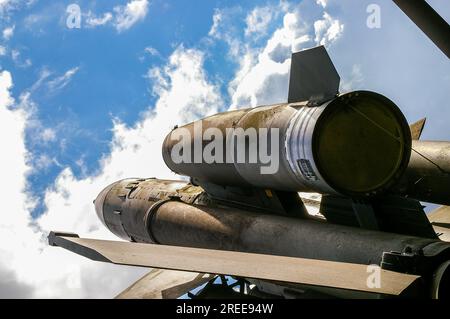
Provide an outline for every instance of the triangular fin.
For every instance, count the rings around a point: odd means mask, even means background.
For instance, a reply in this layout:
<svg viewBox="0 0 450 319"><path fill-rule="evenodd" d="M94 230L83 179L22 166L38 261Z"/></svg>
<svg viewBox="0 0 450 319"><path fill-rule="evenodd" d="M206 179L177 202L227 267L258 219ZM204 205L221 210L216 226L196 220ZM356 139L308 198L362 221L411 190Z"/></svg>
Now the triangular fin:
<svg viewBox="0 0 450 319"><path fill-rule="evenodd" d="M418 121L410 125L411 136L413 140L419 140L423 130L424 126L426 122L426 118L423 118Z"/></svg>
<svg viewBox="0 0 450 319"><path fill-rule="evenodd" d="M324 46L319 46L314 48L309 49L292 54L289 86L288 101L290 103L309 101L313 104L318 104L334 97L338 94L340 81L340 77L333 64Z"/></svg>

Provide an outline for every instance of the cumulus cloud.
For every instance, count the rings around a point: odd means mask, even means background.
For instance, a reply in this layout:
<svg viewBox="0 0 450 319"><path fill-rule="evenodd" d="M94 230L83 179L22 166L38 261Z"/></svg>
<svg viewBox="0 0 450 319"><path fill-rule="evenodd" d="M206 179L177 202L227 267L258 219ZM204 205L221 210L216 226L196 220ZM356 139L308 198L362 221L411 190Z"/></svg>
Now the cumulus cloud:
<svg viewBox="0 0 450 319"><path fill-rule="evenodd" d="M314 27L316 36L315 39L316 43L322 45L327 45L332 42L336 40L342 34L344 27L338 20L332 18L326 11L323 15L323 19L314 22Z"/></svg>
<svg viewBox="0 0 450 319"><path fill-rule="evenodd" d="M14 24L13 26L8 27L4 29L2 33L3 39L7 41L8 40L13 36L15 28Z"/></svg>
<svg viewBox="0 0 450 319"><path fill-rule="evenodd" d="M241 56L243 43L239 38L241 31L237 26L236 21L236 17L240 17L243 13L241 7L230 7L232 8L216 9L215 10L212 18L213 22L208 34L209 37L214 40L221 40L227 43L230 48L228 54L234 58Z"/></svg>
<svg viewBox="0 0 450 319"><path fill-rule="evenodd" d="M232 101L231 108L245 107L284 102L287 98L288 79L291 53L320 44L328 46L338 39L343 30L343 23L324 12L322 20L310 21L301 16L300 10L294 10L283 13L282 26L276 29L262 48L245 46L245 51L239 55L238 63L240 67L235 77L229 84L229 91ZM314 30L310 29L310 25L314 25Z"/></svg>
<svg viewBox="0 0 450 319"><path fill-rule="evenodd" d="M46 142L55 141L56 139L56 133L54 129L50 128L45 128L42 132L41 136L43 141Z"/></svg>
<svg viewBox="0 0 450 319"><path fill-rule="evenodd" d="M246 24L245 35L248 36L253 35L258 36L266 33L269 25L272 20L274 12L271 7L256 7L247 15L246 20Z"/></svg>
<svg viewBox="0 0 450 319"><path fill-rule="evenodd" d="M0 176L9 182L7 187L2 187L1 191L8 200L8 209L1 210L0 237L0 277L3 281L0 290L0 296L11 291L12 295L23 293L27 296L32 292L32 286L28 287L17 274L14 268L17 254L16 250L29 249L33 250L36 247L30 247L34 244L27 242L38 240L32 228L27 226L31 223L31 218L26 213L33 201L25 196L26 176L30 169L26 163L27 152L24 143L24 135L27 118L27 113L21 109L10 109L14 102L10 94L10 90L13 84L11 74L5 70L0 73L0 125L8 134L0 134L0 143L5 150L9 150L2 155L2 165L0 165Z"/></svg>
<svg viewBox="0 0 450 319"><path fill-rule="evenodd" d="M40 154L34 162L33 164L33 168L40 171L48 169L50 166L55 165L60 166L60 165L55 157L52 158L45 154Z"/></svg>
<svg viewBox="0 0 450 319"><path fill-rule="evenodd" d="M149 70L149 78L152 82L153 92L158 98L155 106L148 111L137 124L130 128L118 120L114 122L111 152L101 160L101 168L96 175L83 178L76 178L70 168L65 168L45 195L46 212L36 220L31 220L30 211L34 202L26 192L26 177L30 169L27 165L27 153L24 143L24 135L27 118L27 112L17 105L14 112L9 107L15 103L9 93L12 83L10 72L1 73L0 100L2 104L0 110L0 124L10 132L7 137L3 135L1 143L10 150L0 168L0 173L11 181L4 193L9 199L8 211L3 210L0 222L0 261L8 261L0 264L0 278L10 278L0 288L0 296L13 297L112 297L148 270L110 265L93 262L58 248L48 247L45 236L52 229L71 230L83 236L111 239L115 238L100 223L95 215L92 200L108 184L124 177L135 176L157 176L162 178L175 177L164 164L159 151L164 136L175 125L214 113L222 106L218 87L210 82L203 68L204 56L202 52L192 49L186 49L180 46L173 53L165 66ZM44 156L39 162L44 169L53 159Z"/></svg>
<svg viewBox="0 0 450 319"><path fill-rule="evenodd" d="M8 72L1 73L0 98L0 124L6 126L11 133L5 143L11 143L11 149L4 165L0 166L1 174L15 183L9 186L7 195L11 202L8 211L14 211L15 215L4 211L0 226L7 231L0 233L0 261L7 261L0 264L0 278L9 278L8 282L1 282L0 296L37 297L113 297L147 270L96 263L61 249L48 247L45 237L49 230L68 230L87 237L114 239L113 235L100 224L94 212L92 199L108 184L122 178L132 176L167 178L177 178L165 165L161 157L160 148L164 137L173 127L217 112L224 107L218 86L209 79L204 69L204 52L178 46L165 65L149 69L146 76L152 84L152 92L158 100L134 126L127 126L118 119L114 120L110 152L101 159L100 168L96 174L77 178L70 168L65 168L44 195L45 213L33 221L29 214L36 201L26 191L26 178L30 171L30 163L34 164L34 169L44 169L54 163L54 159L44 154L31 160L24 143L25 130L32 125L32 110L36 107L29 95L45 83L49 88L58 89L65 87L79 69L74 68L48 82L44 82L52 75L46 68L42 71L37 82L15 102L9 94L13 80ZM228 90L234 107L285 101L290 53L313 43L316 36L313 30L306 28L298 12L283 12L282 25L271 34L263 47L251 47L227 37L222 12L216 11L214 23L209 36L228 42L231 51L236 50L231 56L237 59L237 52L244 53L239 61L239 66ZM42 139L53 140L55 131L42 129Z"/></svg>
<svg viewBox="0 0 450 319"><path fill-rule="evenodd" d="M0 15L3 15L10 7L12 3L12 1L10 0L0 0Z"/></svg>
<svg viewBox="0 0 450 319"><path fill-rule="evenodd" d="M117 6L113 9L116 14L114 25L118 32L121 32L130 28L139 21L144 19L148 12L148 8L149 4L148 0L134 0L123 6Z"/></svg>
<svg viewBox="0 0 450 319"><path fill-rule="evenodd" d="M23 94L15 104L10 94L12 83L11 74L6 71L0 72L0 125L9 133L0 137L0 141L9 151L1 158L0 175L9 181L1 194L8 199L8 210L1 210L0 229L0 297L112 297L147 270L91 262L61 249L47 247L45 234L52 229L74 231L83 236L102 238L115 238L98 221L93 209L92 200L104 186L123 177L136 176L174 177L161 160L160 147L165 134L174 126L216 112L224 106L217 86L209 80L203 66L204 54L197 50L178 47L164 66L148 70L147 77L152 83L152 91L158 99L134 126L128 126L115 118L110 152L102 158L99 172L90 176L77 179L70 168L65 168L45 194L46 213L36 220L30 219L30 213L35 201L26 191L26 177L30 172L29 156L24 143L25 130L31 126L30 111L33 106L28 94ZM253 43L248 46L242 37L243 30L233 31L233 20L228 21L230 14L239 10L216 10L209 37L226 41L230 46L230 55L238 64L237 70L228 88L233 108L286 101L290 53L322 43L329 47L343 35L343 22L353 22L355 11L341 13L338 19L323 11L327 1L308 2L321 10L312 21L295 10L280 11L281 22L275 30L267 30L268 38L261 46ZM366 81L389 96L393 96L407 105L417 103L416 118L423 112L423 104L435 114L433 129L447 132L448 118L442 108L447 98L440 86L430 85L430 91L419 95L409 93L419 91L422 83L449 82L448 72L435 57L426 64L420 63L430 53L419 32L417 38L397 36L408 28L398 25L395 15L391 20L395 29L389 28L383 36L383 41L389 40L392 48L400 48L394 57L391 51L375 49L361 51L361 43L371 44L366 38L376 33L356 33L362 30L356 23L355 28L346 28L345 32L352 32L351 40L359 45L341 48L339 61L347 61L347 72L343 76L342 90L355 89ZM37 90L51 74L45 69L33 87ZM53 160L44 156L32 162L44 166ZM410 73L412 64L417 72ZM409 59L397 59L408 54ZM114 19L107 22L112 25ZM412 40L414 45L407 45Z"/></svg>
<svg viewBox="0 0 450 319"><path fill-rule="evenodd" d="M316 2L317 4L323 6L321 7L326 8L327 4L328 1L326 0L316 0Z"/></svg>
<svg viewBox="0 0 450 319"><path fill-rule="evenodd" d="M290 58L292 53L321 44L328 47L338 40L343 32L343 23L338 19L325 12L321 4L308 3L297 6L281 0L278 4L272 4L262 7L256 7L244 15L245 31L243 36L238 22L243 13L241 7L235 7L215 10L212 26L208 34L211 39L224 41L229 47L228 56L239 66L234 77L228 84L228 91L231 101L231 109L283 102L287 99L288 78L290 66ZM309 14L303 16L303 12L309 12Z"/></svg>

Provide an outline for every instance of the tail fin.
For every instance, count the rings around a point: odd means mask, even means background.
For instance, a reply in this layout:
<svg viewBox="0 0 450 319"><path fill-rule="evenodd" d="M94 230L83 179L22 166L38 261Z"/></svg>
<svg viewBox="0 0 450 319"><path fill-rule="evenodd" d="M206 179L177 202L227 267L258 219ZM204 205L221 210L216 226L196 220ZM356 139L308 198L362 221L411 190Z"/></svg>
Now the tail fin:
<svg viewBox="0 0 450 319"><path fill-rule="evenodd" d="M426 122L426 118L423 118L418 121L410 125L411 135L413 140L419 140L423 130L424 126Z"/></svg>
<svg viewBox="0 0 450 319"><path fill-rule="evenodd" d="M335 97L338 93L340 81L340 77L333 64L324 46L319 46L314 48L309 49L292 54L290 76L288 100L289 103L309 101L313 104L317 104Z"/></svg>
<svg viewBox="0 0 450 319"><path fill-rule="evenodd" d="M441 206L434 210L427 215L433 227L441 240L446 241L450 241L450 206Z"/></svg>

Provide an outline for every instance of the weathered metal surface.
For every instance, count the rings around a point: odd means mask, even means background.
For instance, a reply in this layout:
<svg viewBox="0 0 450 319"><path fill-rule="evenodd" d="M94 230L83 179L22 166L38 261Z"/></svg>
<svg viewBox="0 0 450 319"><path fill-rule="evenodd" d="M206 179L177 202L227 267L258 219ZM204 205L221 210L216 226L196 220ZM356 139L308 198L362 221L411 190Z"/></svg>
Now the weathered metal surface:
<svg viewBox="0 0 450 319"><path fill-rule="evenodd" d="M389 195L378 198L365 203L372 206L378 226L379 231L395 233L414 236L430 238L437 238L436 234L426 215L420 202L412 199ZM359 227L366 228L358 220L354 210L352 208L353 202L350 198L328 195L323 195L320 205L321 212L325 215L327 222L355 227Z"/></svg>
<svg viewBox="0 0 450 319"><path fill-rule="evenodd" d="M450 205L450 142L438 141L413 141L412 146L413 150L411 154L411 158L408 166L404 174L399 183L392 188L394 192L422 201L446 205Z"/></svg>
<svg viewBox="0 0 450 319"><path fill-rule="evenodd" d="M437 269L433 275L432 283L431 288L431 297L434 299L439 299L450 300L450 261L446 261Z"/></svg>
<svg viewBox="0 0 450 319"><path fill-rule="evenodd" d="M222 186L210 183L202 183L204 188L208 190L202 196L198 198L198 203L207 206L221 206L242 208L251 211L255 211L260 213L264 213L288 216L296 218L305 218L309 215L297 192L287 192L270 189L264 189L249 187Z"/></svg>
<svg viewBox="0 0 450 319"><path fill-rule="evenodd" d="M441 206L427 215L435 231L438 235L440 240L450 242L450 206Z"/></svg>
<svg viewBox="0 0 450 319"><path fill-rule="evenodd" d="M450 58L450 25L424 0L393 0L396 5L421 29L448 58Z"/></svg>
<svg viewBox="0 0 450 319"><path fill-rule="evenodd" d="M288 98L288 103L307 101L311 104L322 103L327 100L334 98L338 93L340 81L340 77L333 64L324 46L320 46L292 54Z"/></svg>
<svg viewBox="0 0 450 319"><path fill-rule="evenodd" d="M190 291L206 283L214 278L214 275L190 272L170 270L154 269L138 280L125 290L115 297L118 299L175 299L180 297L186 293L186 291Z"/></svg>
<svg viewBox="0 0 450 319"><path fill-rule="evenodd" d="M187 186L179 182L178 191L168 181L148 180L140 182L144 190L153 184L163 188L167 183L173 190L164 194L168 196L158 198L166 201L149 200L143 191L141 198L125 199L116 200L115 194L127 183L118 182L105 197L106 202L111 199L111 203L103 205L103 211L97 213L104 216L105 221L116 218L114 211L122 211L120 222L127 234L115 233L127 240L131 239L138 242L153 242L169 245L250 252L356 263L365 264L380 264L384 252L398 252L411 251L418 255L430 244L439 240L375 231L373 231L305 219L293 218L257 213L231 207L191 205L182 201L180 190ZM444 254L450 253L450 246ZM178 198L172 195L178 193Z"/></svg>
<svg viewBox="0 0 450 319"><path fill-rule="evenodd" d="M383 192L400 178L409 161L411 140L409 127L404 117L396 105L388 99L376 93L365 91L355 91L341 96L320 106L308 107L305 103L281 104L218 114L173 130L166 138L163 144L163 158L169 168L179 174L189 176L206 189L205 184L210 183L225 186L249 186L287 191L315 191L323 193L337 193L352 196L365 196ZM275 156L279 161L278 169L270 173L261 173L269 165L257 157L253 163L248 160L239 163L236 143L232 144L235 134L233 130L239 129L245 130L252 129L256 130L258 140L265 139L265 145L272 145L271 133L266 136L260 134L259 129L278 130L278 148ZM223 148L215 162L209 163L204 162L202 156L210 141L201 139L206 130L217 128L223 133L218 137ZM180 135L187 130L191 138L183 153L190 154L190 159L179 162L173 159L172 152L180 143ZM259 143L244 142L245 159L249 159L250 154L259 153Z"/></svg>
<svg viewBox="0 0 450 319"><path fill-rule="evenodd" d="M414 275L402 274L396 272L381 270L381 287L368 287L367 282L368 274L366 265L277 256L181 247L89 239L59 236L57 242L50 242L89 258L91 254L84 254L85 250L94 251L99 255L103 256L103 261L117 264L148 267L205 273L223 274L247 278L252 278L317 286L321 286L390 295L400 295L407 289L418 284L419 277Z"/></svg>
<svg viewBox="0 0 450 319"><path fill-rule="evenodd" d="M160 207L154 216L150 227L158 242L172 245L262 253L298 257L366 264L380 264L384 252L410 250L418 254L425 247L436 240L390 233L372 231L314 221L251 213L242 210L213 208L198 206L190 206L180 202L167 202Z"/></svg>
<svg viewBox="0 0 450 319"><path fill-rule="evenodd" d="M306 61L296 61L303 73L291 73L290 101L300 101L221 113L202 120L202 128L197 128L198 121L173 130L172 134L186 128L193 138L190 142L191 162L174 163L170 152L179 140L167 137L163 145L163 159L173 171L191 177L192 183L152 179L126 179L110 185L95 199L95 208L100 219L112 233L132 243L80 239L76 234L51 233L48 240L51 245L60 246L97 261L189 271L223 274L256 279L263 283L287 289L306 285L325 288L324 293L334 289L356 292L399 295L407 290L448 297L449 290L439 288L449 283L450 243L437 239L416 200L404 199L400 202L397 195L435 203L450 204L450 142L411 142L411 134L418 139L425 123L418 121L409 128L403 115L393 102L374 92L359 91L337 96L336 73L323 48L303 53L322 52L311 60L326 61L321 67L326 76L322 79L316 69L308 75ZM256 163L236 161L236 144L230 149L228 143L236 129L278 129L278 150L279 168L274 172L262 175L262 168L268 164L257 157ZM297 191L315 191L328 196L346 196L345 200L356 203L353 208L337 207L338 216L328 209L322 212L328 219L312 220L298 196ZM210 139L197 139L195 133L203 134L209 128L216 129L224 140L221 162L203 163L203 152ZM369 225L379 231L372 231L331 223L335 221L355 222L348 218L348 211L367 212L374 218ZM367 287L367 268L370 263L384 267L382 290ZM447 207L429 215L435 230L449 229ZM157 271L130 287L127 293L135 296L144 294L143 285L155 279ZM271 145L271 138L262 141L258 140L251 145L243 139L246 160L262 144ZM183 273L180 286L169 293L176 294L192 284ZM149 295L163 296L165 279ZM418 6L408 7L403 0L394 0L416 15ZM365 226L360 217L352 226ZM435 25L424 32L436 33ZM423 276L419 285L417 277L405 273ZM445 231L439 239L447 240ZM317 202L310 200L309 205L317 206ZM300 88L297 82L306 82Z"/></svg>
<svg viewBox="0 0 450 319"><path fill-rule="evenodd" d="M423 118L418 121L410 125L411 134L412 140L419 140L423 130L426 122L426 118Z"/></svg>
<svg viewBox="0 0 450 319"><path fill-rule="evenodd" d="M112 184L105 188L98 196L94 202L97 214L99 218L109 230L118 236L126 240L133 241L138 241L147 240L148 236L148 232L144 220L145 214L152 204L160 200L172 198L179 198L187 203L193 203L199 195L203 193L203 189L189 184L184 181L174 181L154 179L125 179ZM129 215L129 209L134 210L133 214Z"/></svg>

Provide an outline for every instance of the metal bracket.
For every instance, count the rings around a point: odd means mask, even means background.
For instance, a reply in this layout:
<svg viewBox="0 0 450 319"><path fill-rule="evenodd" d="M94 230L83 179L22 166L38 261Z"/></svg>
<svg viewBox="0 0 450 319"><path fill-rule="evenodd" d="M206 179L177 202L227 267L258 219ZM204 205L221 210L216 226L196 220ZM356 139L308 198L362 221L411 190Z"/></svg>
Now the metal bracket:
<svg viewBox="0 0 450 319"><path fill-rule="evenodd" d="M372 205L366 201L356 200L352 200L352 207L357 219L359 224L361 228L372 230L379 230L379 226L377 218L374 210Z"/></svg>

